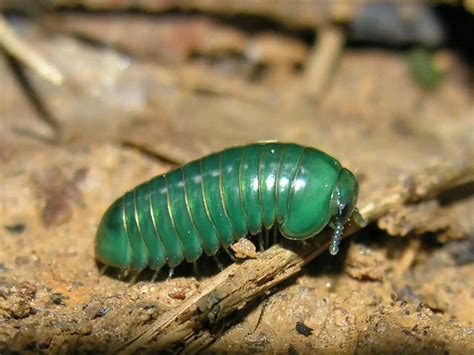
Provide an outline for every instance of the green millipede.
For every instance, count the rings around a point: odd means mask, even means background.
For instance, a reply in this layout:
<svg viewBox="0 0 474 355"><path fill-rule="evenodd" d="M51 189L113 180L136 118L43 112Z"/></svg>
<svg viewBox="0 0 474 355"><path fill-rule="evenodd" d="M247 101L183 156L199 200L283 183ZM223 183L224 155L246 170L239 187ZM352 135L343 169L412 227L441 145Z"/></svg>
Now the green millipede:
<svg viewBox="0 0 474 355"><path fill-rule="evenodd" d="M209 155L145 182L127 192L110 206L102 217L95 240L95 256L101 263L124 270L138 272L147 267L158 271L166 264L172 269L184 261L195 262L205 253L213 257L221 248L226 249L238 239L276 226L284 238L295 240L305 240L318 234L328 225L334 229L329 250L334 256L337 252L345 224L357 213L358 184L353 174L334 158L319 150L295 144L271 143L258 143L230 148Z"/></svg>

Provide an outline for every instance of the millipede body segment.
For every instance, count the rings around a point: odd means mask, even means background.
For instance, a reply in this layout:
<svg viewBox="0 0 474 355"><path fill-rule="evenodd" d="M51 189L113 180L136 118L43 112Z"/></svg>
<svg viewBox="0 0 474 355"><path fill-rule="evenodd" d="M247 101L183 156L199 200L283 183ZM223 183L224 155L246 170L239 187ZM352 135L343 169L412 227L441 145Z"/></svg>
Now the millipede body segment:
<svg viewBox="0 0 474 355"><path fill-rule="evenodd" d="M200 258L202 254L213 255L221 248L226 248L242 237L260 232L263 228L268 229L277 224L282 236L288 239L302 240L315 236L328 224L335 230L329 251L336 255L344 225L354 213L358 195L358 184L353 174L332 157L319 150L294 144L270 143L259 143L231 148L204 157L141 184L126 193L112 204L102 217L95 240L95 257L104 264L126 270L140 271L148 266L157 271L166 264L172 269L184 261L193 262Z"/></svg>

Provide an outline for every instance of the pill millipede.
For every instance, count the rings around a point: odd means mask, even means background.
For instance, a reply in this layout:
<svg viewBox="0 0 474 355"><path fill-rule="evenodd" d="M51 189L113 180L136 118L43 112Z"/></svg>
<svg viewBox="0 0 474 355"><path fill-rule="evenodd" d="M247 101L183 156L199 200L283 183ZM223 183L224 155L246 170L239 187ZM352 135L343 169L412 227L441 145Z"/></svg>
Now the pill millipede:
<svg viewBox="0 0 474 355"><path fill-rule="evenodd" d="M204 253L212 257L221 249L225 250L238 239L277 228L284 238L292 240L304 240L317 236L328 224L333 230L329 250L332 255L337 254L345 224L353 217L359 217L356 207L359 189L356 178L334 158L320 150L291 143L267 142L229 148L193 161L169 172L155 177L135 187L116 200L107 210L101 219L95 241L95 258L106 266L110 266L129 272L139 273L147 267L158 272L166 263L171 271L183 262L196 263Z"/></svg>

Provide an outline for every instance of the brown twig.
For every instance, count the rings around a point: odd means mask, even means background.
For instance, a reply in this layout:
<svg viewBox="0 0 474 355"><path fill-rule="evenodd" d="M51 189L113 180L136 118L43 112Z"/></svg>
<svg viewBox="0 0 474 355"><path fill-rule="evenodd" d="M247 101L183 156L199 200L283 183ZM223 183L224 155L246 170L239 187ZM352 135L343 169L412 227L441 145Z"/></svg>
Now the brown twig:
<svg viewBox="0 0 474 355"><path fill-rule="evenodd" d="M422 246L420 238L415 238L410 240L409 245L405 250L397 263L398 265L394 272L394 279L398 282L402 280L404 274L409 271L413 264Z"/></svg>
<svg viewBox="0 0 474 355"><path fill-rule="evenodd" d="M307 64L304 79L304 89L307 95L313 100L319 99L327 89L335 70L336 65L344 47L345 37L343 29L337 26L330 25L322 27L318 33L318 39L316 44L313 49Z"/></svg>
<svg viewBox="0 0 474 355"><path fill-rule="evenodd" d="M7 21L1 13L0 15L0 46L4 48L10 55L31 68L45 79L56 85L60 85L64 80L64 76L59 70L40 55L19 38L11 28Z"/></svg>
<svg viewBox="0 0 474 355"><path fill-rule="evenodd" d="M292 250L275 245L259 255L257 259L248 260L241 264L234 264L219 274L203 283L199 292L176 308L169 311L159 318L144 331L140 332L117 350L123 353L130 353L140 348L152 346L154 350L167 349L177 342L201 344L205 338L210 339L209 332L200 332L208 323L214 323L235 311L241 309L266 291L299 272L304 265L327 249L329 234L323 233L313 240ZM453 186L456 182L467 177L471 179L474 174L474 160L469 157L461 161L442 164L426 168L396 184L387 191L380 191L360 208L361 216L370 223L391 210L408 202L414 201L433 195ZM353 223L344 236L348 236L360 228Z"/></svg>
<svg viewBox="0 0 474 355"><path fill-rule="evenodd" d="M256 0L249 1L233 0L222 1L218 0L143 0L139 1L131 0L112 1L108 0L49 0L48 5L54 7L82 7L92 11L125 11L133 8L144 12L157 13L178 9L185 11L191 11L195 10L224 16L243 15L263 16L283 23L289 26L308 27L314 28L329 21L347 22L358 10L365 3L351 0L330 2L316 0L308 1L278 1ZM405 0L397 0L401 2Z"/></svg>

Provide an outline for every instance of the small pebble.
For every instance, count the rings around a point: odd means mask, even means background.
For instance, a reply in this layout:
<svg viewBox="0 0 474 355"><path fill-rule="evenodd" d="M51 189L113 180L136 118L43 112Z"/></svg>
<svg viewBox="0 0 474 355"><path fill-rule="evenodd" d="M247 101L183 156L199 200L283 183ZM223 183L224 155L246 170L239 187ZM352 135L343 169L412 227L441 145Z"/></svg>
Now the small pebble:
<svg viewBox="0 0 474 355"><path fill-rule="evenodd" d="M5 225L4 227L6 231L13 235L20 234L24 232L26 228L26 226L25 225L21 223L16 223L18 224L9 225Z"/></svg>
<svg viewBox="0 0 474 355"><path fill-rule="evenodd" d="M295 328L298 333L299 334L304 336L307 337L313 334L313 329L305 325L304 323L300 322L296 322L296 324Z"/></svg>

